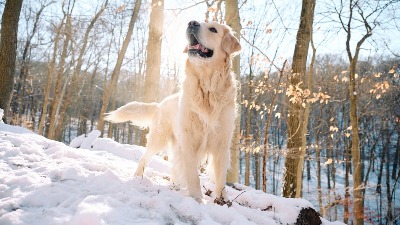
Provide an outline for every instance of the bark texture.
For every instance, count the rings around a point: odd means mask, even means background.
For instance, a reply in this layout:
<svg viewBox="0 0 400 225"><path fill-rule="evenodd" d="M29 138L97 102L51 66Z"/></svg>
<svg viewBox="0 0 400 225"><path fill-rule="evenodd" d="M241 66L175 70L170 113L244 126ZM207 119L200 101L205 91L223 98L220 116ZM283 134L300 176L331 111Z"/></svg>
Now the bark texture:
<svg viewBox="0 0 400 225"><path fill-rule="evenodd" d="M158 94L160 77L161 59L161 50L163 29L164 13L164 0L152 0L152 6L150 16L149 31L149 35L147 47L146 67L145 86L145 102L154 102L159 100L159 92Z"/></svg>
<svg viewBox="0 0 400 225"><path fill-rule="evenodd" d="M14 80L15 69L16 53L17 43L18 25L20 13L22 5L23 0L7 0L5 4L4 13L3 11L1 26L0 49L0 108L4 109L4 113L5 115L3 119L6 123L6 116L8 112L12 95L13 86Z"/></svg>
<svg viewBox="0 0 400 225"><path fill-rule="evenodd" d="M304 135L305 135L303 126L306 126L303 122L304 118L304 110L302 105L303 101L302 96L296 96L296 93L292 93L288 98L295 98L295 100L288 103L289 112L288 119L288 133L287 152L285 162L285 168L283 178L283 190L282 192L284 197L300 197L302 189L301 181L302 169L302 164L300 161L304 160L305 151L302 147L302 140ZM302 88L303 84L305 81L306 67L308 51L311 38L315 4L315 0L303 0L300 21L293 58L292 69L292 75L290 79L290 83L292 87L298 87Z"/></svg>
<svg viewBox="0 0 400 225"><path fill-rule="evenodd" d="M227 178L227 182L232 183L239 181L239 145L240 123L240 105L241 101L240 97L241 95L241 91L238 87L237 92L238 99L237 97L237 110L238 114L236 120L235 129L231 145L231 152L230 156L231 164L230 170L228 170ZM231 0L225 1L226 7L225 14L225 18L226 22L233 30L236 34L236 38L240 41L240 36L241 28L239 12L238 4L238 0ZM238 55L233 58L232 65L232 71L236 74L237 80L240 80L240 56Z"/></svg>
<svg viewBox="0 0 400 225"><path fill-rule="evenodd" d="M322 224L322 222L320 218L320 215L312 208L302 208L297 218L295 225L318 225Z"/></svg>
<svg viewBox="0 0 400 225"><path fill-rule="evenodd" d="M161 50L163 29L164 7L164 1L152 0L152 6L150 15L148 43L146 47L147 54L146 61L146 68L145 79L144 94L145 102L154 102L158 101L159 95L159 86L161 67ZM147 142L146 137L149 131L150 130L146 129L141 133L140 145L145 146Z"/></svg>

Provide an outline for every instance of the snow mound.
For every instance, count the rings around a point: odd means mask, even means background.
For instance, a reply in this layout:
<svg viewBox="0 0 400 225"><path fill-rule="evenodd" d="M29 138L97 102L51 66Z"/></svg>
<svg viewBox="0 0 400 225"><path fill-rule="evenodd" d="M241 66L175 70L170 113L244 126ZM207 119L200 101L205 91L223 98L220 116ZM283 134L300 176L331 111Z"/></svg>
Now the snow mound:
<svg viewBox="0 0 400 225"><path fill-rule="evenodd" d="M201 225L220 224L294 224L299 213L302 208L313 207L310 202L303 199L287 199L268 194L237 184L235 188L227 187L228 197L234 201L231 207L213 204L215 197L212 193L204 198L205 204L200 204L186 195L186 191L170 183L170 164L160 157L155 156L147 169L143 178L134 178L134 172L140 158L145 150L143 147L119 144L108 138L99 138L100 132L94 131L87 135L78 137L71 142L70 146L44 138L23 128L0 124L0 224L53 225L61 224L74 225L96 225L111 224L115 225L136 224L197 224ZM213 184L206 175L201 174L203 193L214 188ZM343 224L338 222L330 222L322 219L323 224Z"/></svg>

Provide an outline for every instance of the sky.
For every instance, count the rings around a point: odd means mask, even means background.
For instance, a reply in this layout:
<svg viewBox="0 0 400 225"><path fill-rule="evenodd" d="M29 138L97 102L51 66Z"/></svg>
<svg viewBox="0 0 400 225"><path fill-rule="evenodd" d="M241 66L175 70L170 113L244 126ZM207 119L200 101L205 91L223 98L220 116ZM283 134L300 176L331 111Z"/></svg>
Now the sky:
<svg viewBox="0 0 400 225"><path fill-rule="evenodd" d="M295 2L288 0L264 0L262 1L239 1L241 23L244 30L255 29L259 29L264 33L269 29L264 38L269 45L261 41L259 47L265 50L271 58L275 51L281 44L280 57L290 57L293 55L294 43L296 37L300 16L301 2ZM339 1L333 0L316 1L314 21L314 40L318 53L324 53L345 54L345 39L346 35L339 22L339 15L334 11L340 8ZM384 13L381 13L375 23L371 22L371 26L374 27L373 34L364 44L362 54L365 56L376 54L391 54L387 50L386 43L389 48L395 52L399 52L400 41L397 37L400 35L399 24L394 19L400 20L396 16L396 12L400 4L397 3L385 9ZM204 15L206 8L205 3L196 4L202 1L189 1L165 0L166 9L176 9L192 7L181 11L178 16L182 24L192 19L204 20ZM352 36L352 51L354 51L356 43L366 32L362 23L359 22L360 17L355 13L356 15L352 22L352 26L355 30ZM390 1L370 1L365 0L359 1L366 16L374 9L377 4L383 5ZM345 24L348 14L346 5L341 14ZM285 41L281 43L276 40L284 37ZM370 18L372 22L377 14L374 14ZM252 25L248 26L248 21L252 21ZM261 24L257 27L254 26L259 23Z"/></svg>
<svg viewBox="0 0 400 225"><path fill-rule="evenodd" d="M242 74L244 75L248 72L251 50L258 54L264 54L280 67L286 59L290 60L293 54L300 14L301 2L294 2L290 0L278 0L246 1L240 0L239 4L242 29L241 36L242 49L241 56ZM198 0L185 1L181 0L165 0L163 48L163 75L169 76L175 68L172 64L177 62L181 66L184 56L182 52L186 42L185 37L185 30L189 21L194 20L203 21L207 7L204 1ZM317 2L315 11L314 28L314 42L317 49L317 54L338 54L346 58L345 39L346 35L338 21L339 17L334 11L338 6L338 0L323 0ZM361 59L371 56L392 55L391 51L400 55L400 29L399 18L396 18L400 2L388 8L379 18L375 24L379 25L374 29L373 34L362 46ZM104 1L96 1L78 0L75 5L73 15L89 20L101 6ZM53 23L61 18L61 2L56 2L44 10L43 17L44 24ZM114 8L120 5L127 10L123 13L126 17L125 26L126 29L132 4L126 5L127 0L117 0L109 3L114 7L105 13L120 17L119 13L115 13ZM358 30L352 34L351 48L354 53L356 43L365 32L362 25L356 19L351 23ZM135 57L132 43L126 55L125 65L130 69L135 68L135 62L130 60ZM147 23L151 4L151 0L144 0L142 4L142 12L148 12L141 15L140 19ZM369 5L367 0L361 0L367 13L375 3L384 3L388 1L373 1ZM24 14L30 12L25 9L21 13L20 32L26 32ZM39 6L35 0L26 0L23 4L30 4ZM137 35L148 35L135 33L133 40L146 37L137 37ZM126 31L123 31L120 40L121 43ZM38 32L45 36L46 29ZM341 15L346 19L346 9ZM107 19L111 20L112 16L108 14ZM268 65L258 70L265 70ZM48 48L47 44L41 48ZM252 44L258 48L252 48ZM147 26L138 24L137 26ZM116 53L117 49L112 49ZM41 58L43 54L39 54Z"/></svg>

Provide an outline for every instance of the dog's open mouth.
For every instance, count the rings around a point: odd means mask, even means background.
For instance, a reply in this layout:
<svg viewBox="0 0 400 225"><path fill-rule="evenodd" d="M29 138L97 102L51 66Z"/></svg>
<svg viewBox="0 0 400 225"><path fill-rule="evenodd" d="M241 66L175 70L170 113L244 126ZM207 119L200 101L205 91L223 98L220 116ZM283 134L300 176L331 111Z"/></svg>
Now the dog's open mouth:
<svg viewBox="0 0 400 225"><path fill-rule="evenodd" d="M188 53L194 55L199 56L203 58L208 58L212 57L214 51L206 47L200 43L198 41L194 34L190 34L188 38L189 40L188 49Z"/></svg>

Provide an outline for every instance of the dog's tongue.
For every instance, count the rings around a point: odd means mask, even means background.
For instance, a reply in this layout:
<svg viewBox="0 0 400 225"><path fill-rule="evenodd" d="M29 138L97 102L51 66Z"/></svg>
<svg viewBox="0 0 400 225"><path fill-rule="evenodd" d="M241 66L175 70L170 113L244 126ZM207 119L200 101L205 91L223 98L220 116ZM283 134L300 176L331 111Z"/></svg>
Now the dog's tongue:
<svg viewBox="0 0 400 225"><path fill-rule="evenodd" d="M199 43L195 45L189 47L190 49L194 49L201 50L203 52L207 53L208 51L208 49Z"/></svg>
<svg viewBox="0 0 400 225"><path fill-rule="evenodd" d="M207 51L209 50L205 47L201 45L201 51L205 53L209 52Z"/></svg>
<svg viewBox="0 0 400 225"><path fill-rule="evenodd" d="M201 47L200 46L202 45L199 44L197 44L189 47L192 49L197 49L198 51Z"/></svg>

